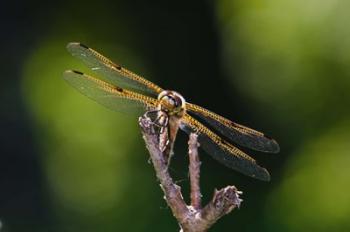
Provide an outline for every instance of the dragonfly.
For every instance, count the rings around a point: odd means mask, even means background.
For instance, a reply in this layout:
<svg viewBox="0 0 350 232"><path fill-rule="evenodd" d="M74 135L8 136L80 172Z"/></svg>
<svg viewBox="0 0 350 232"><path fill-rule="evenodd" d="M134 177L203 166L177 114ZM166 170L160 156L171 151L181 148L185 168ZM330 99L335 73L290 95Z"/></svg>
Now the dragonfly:
<svg viewBox="0 0 350 232"><path fill-rule="evenodd" d="M152 82L113 62L96 51L81 43L75 42L67 44L67 49L73 56L78 58L93 71L99 76L94 77L79 71L71 70L65 71L63 77L66 81L84 95L112 110L122 112L127 112L131 109L139 110L146 112L161 110L169 116L169 124L173 123L177 123L179 128L189 134L196 133L200 147L213 157L216 160L229 168L251 177L265 181L270 181L270 174L266 169L258 165L255 160L233 144L249 148L253 150L269 153L278 153L280 149L278 143L273 139L260 132L234 122L202 107L188 102L177 92L169 90L165 90ZM177 130L169 136L175 137Z"/></svg>

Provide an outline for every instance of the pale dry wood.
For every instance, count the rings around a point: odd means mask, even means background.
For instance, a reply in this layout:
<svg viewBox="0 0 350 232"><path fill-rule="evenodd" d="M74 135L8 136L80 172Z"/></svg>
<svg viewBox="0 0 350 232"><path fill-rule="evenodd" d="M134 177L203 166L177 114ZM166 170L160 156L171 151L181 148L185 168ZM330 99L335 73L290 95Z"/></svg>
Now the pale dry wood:
<svg viewBox="0 0 350 232"><path fill-rule="evenodd" d="M202 196L200 190L200 167L201 163L199 158L198 149L197 135L193 133L190 136L188 143L189 149L188 153L189 155L189 173L191 189L191 205L197 210L201 208L201 198Z"/></svg>
<svg viewBox="0 0 350 232"><path fill-rule="evenodd" d="M180 186L175 184L168 171L167 161L164 157L169 157L169 154L163 154L169 149L163 149L161 143L168 137L167 128L161 133L153 133L157 130L153 129L154 124L151 119L145 116L139 118L139 124L156 173L156 175L160 182L160 185L164 193L164 197L174 216L177 220L183 232L201 232L206 231L221 217L229 213L235 208L239 207L242 200L238 196L242 193L233 186L228 186L219 190L215 190L212 200L203 208L201 206L201 195L199 183L200 177L200 162L198 152L198 144L196 134L191 134L189 141L189 172L191 187L191 205L187 205L182 196Z"/></svg>

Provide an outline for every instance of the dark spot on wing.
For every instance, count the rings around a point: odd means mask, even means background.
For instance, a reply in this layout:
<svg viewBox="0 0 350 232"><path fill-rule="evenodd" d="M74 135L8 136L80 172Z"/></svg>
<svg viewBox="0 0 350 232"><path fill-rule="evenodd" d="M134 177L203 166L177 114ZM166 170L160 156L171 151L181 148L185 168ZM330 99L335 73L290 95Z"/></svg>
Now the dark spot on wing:
<svg viewBox="0 0 350 232"><path fill-rule="evenodd" d="M115 69L121 70L122 67L118 65L114 66L117 68Z"/></svg>
<svg viewBox="0 0 350 232"><path fill-rule="evenodd" d="M89 47L81 43L79 43L80 46L86 49L89 49Z"/></svg>
<svg viewBox="0 0 350 232"><path fill-rule="evenodd" d="M123 92L123 89L117 86L115 88L113 88L119 92Z"/></svg>
<svg viewBox="0 0 350 232"><path fill-rule="evenodd" d="M84 75L82 72L74 70L71 71L73 72L80 75Z"/></svg>

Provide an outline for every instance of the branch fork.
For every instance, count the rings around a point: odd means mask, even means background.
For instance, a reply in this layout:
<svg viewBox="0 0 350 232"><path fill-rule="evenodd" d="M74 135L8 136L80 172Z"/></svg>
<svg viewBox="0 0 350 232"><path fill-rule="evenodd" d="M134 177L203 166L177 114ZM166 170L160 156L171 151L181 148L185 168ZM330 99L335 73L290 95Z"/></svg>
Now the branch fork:
<svg viewBox="0 0 350 232"><path fill-rule="evenodd" d="M243 193L238 191L235 186L228 186L219 190L215 190L211 201L206 206L202 207L201 200L202 195L200 191L200 167L201 163L199 158L198 149L199 145L197 141L197 134L190 134L188 143L189 151L189 174L191 189L190 197L191 201L190 205L187 205L183 198L180 186L176 185L168 171L168 160L170 149L165 149L164 144L170 145L163 142L168 140L167 128L160 133L154 133L154 123L146 114L139 118L139 124L156 173L157 178L160 182L160 186L164 193L164 197L174 216L178 222L182 232L199 232L206 231L221 217L229 213L235 208L239 208L242 201L238 196Z"/></svg>

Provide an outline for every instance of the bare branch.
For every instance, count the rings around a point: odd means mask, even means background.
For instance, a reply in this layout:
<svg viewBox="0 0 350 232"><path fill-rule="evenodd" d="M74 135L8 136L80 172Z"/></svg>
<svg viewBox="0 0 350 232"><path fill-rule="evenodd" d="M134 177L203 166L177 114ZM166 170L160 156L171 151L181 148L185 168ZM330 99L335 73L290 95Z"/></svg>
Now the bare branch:
<svg viewBox="0 0 350 232"><path fill-rule="evenodd" d="M201 215L203 219L203 220L207 222L208 228L215 223L218 219L227 214L231 212L234 208L238 207L239 208L242 201L239 197L239 195L243 193L239 191L238 192L235 186L228 186L224 188L219 190L215 190L213 198L203 210Z"/></svg>
<svg viewBox="0 0 350 232"><path fill-rule="evenodd" d="M239 207L242 200L238 197L241 193L233 186L228 186L218 191L215 190L213 198L203 209L201 206L201 195L199 182L200 180L200 162L198 152L198 148L197 135L192 133L189 140L189 172L191 187L191 205L186 204L182 196L180 186L175 184L168 171L168 159L169 155L170 149L165 149L168 139L168 128L164 127L160 133L155 133L154 126L160 126L155 124L146 114L139 118L139 123L148 150L158 179L165 196L165 200L171 209L174 216L177 220L183 232L203 232L208 230L218 219L232 211L234 208Z"/></svg>
<svg viewBox="0 0 350 232"><path fill-rule="evenodd" d="M167 160L163 159L168 156L165 156L162 152L159 145L160 138L158 133L152 133L151 128L153 125L149 118L140 118L139 123L142 129L143 137L146 143L147 148L149 151L152 162L156 172L157 177L160 181L160 185L165 195L165 199L172 211L176 219L180 222L184 220L183 216L188 214L188 209L183 199L180 186L176 185L172 179L168 171ZM161 133L162 135L167 133Z"/></svg>
<svg viewBox="0 0 350 232"><path fill-rule="evenodd" d="M200 167L201 163L199 159L198 148L199 145L197 141L197 135L192 133L190 136L188 143L189 147L189 171L191 190L191 205L197 210L201 208L201 202L200 181Z"/></svg>

